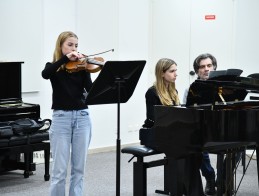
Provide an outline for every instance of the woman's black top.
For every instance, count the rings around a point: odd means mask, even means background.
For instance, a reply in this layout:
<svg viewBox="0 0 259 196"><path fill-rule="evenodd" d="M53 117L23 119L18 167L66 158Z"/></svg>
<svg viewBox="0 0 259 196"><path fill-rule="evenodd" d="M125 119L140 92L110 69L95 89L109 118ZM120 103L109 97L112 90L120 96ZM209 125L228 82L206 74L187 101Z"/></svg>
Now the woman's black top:
<svg viewBox="0 0 259 196"><path fill-rule="evenodd" d="M145 95L146 101L146 120L144 121L144 125L141 125L145 128L151 128L154 124L155 117L154 116L154 106L157 105L162 105L162 104L156 90L154 86L151 86L147 91Z"/></svg>
<svg viewBox="0 0 259 196"><path fill-rule="evenodd" d="M85 93L89 91L92 85L92 81L89 73L84 70L70 73L64 70L57 71L61 65L65 64L69 61L68 57L64 55L62 58L54 63L46 63L44 70L42 72L42 77L45 79L50 79L53 91L52 96L52 109L59 110L77 110L89 108L88 107L85 102Z"/></svg>
<svg viewBox="0 0 259 196"><path fill-rule="evenodd" d="M154 86L151 86L147 91L145 95L146 101L146 120L145 120L143 125L141 126L144 128L151 128L154 124L155 119L154 108L155 105L164 105L161 102L156 90ZM175 103L173 99L172 101L172 105L175 105Z"/></svg>

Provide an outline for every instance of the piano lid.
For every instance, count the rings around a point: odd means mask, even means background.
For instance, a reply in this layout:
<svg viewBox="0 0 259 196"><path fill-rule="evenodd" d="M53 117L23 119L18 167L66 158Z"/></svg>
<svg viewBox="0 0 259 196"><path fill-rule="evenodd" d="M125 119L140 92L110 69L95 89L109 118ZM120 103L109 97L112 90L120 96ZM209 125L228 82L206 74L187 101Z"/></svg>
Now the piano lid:
<svg viewBox="0 0 259 196"><path fill-rule="evenodd" d="M12 102L19 102L21 99L21 64L24 62L0 62L0 70L1 68L0 77L0 103Z"/></svg>
<svg viewBox="0 0 259 196"><path fill-rule="evenodd" d="M236 75L227 75L218 75L207 80L200 80L198 79L192 83L189 89L186 106L192 106L206 104L211 104L227 102L239 101L243 101L248 93L251 91L255 92L259 92L259 79L252 78L248 77L243 77Z"/></svg>

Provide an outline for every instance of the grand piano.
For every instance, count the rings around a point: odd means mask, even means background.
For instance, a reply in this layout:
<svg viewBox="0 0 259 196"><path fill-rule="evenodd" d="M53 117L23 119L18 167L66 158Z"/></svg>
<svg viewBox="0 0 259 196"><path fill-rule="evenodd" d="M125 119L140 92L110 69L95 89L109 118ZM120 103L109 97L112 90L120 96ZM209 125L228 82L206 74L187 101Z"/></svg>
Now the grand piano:
<svg viewBox="0 0 259 196"><path fill-rule="evenodd" d="M40 118L40 105L38 104L24 103L22 99L21 92L22 85L21 84L22 81L21 76L22 76L21 71L22 70L21 66L23 62L0 62L0 70L1 68L0 77L0 122L12 121L23 118L29 118L38 121ZM18 170L16 169L24 170L24 177L29 177L29 174L36 169L35 163L33 163L33 151L42 150L44 149L47 154L45 161L46 166L45 171L45 180L49 179L48 167L49 163L49 144L40 142L39 141L46 139L48 140L48 134L42 134L40 135L34 135L34 138L30 138L32 143L33 144L28 144L28 138L25 136L18 137L14 136L10 138L0 138L0 173L12 170ZM24 161L21 160L21 154L24 154Z"/></svg>
<svg viewBox="0 0 259 196"><path fill-rule="evenodd" d="M232 75L226 75L224 76L218 76L205 81L197 80L190 86L187 99L186 106L155 106L155 122L154 126L151 130L140 133L141 144L150 146L161 152L165 153L167 157L179 159L189 155L205 151L222 155L227 155L227 182L233 183L233 170L232 166L233 156L237 151L251 147L257 150L257 160L259 150L258 146L259 142L259 98L255 96L253 101L244 99L251 93L259 94L259 80L255 78ZM221 159L217 161L217 171L218 187L217 195L223 195L223 178L222 174L223 162L223 156L217 156ZM232 195L233 190L231 188L225 195ZM259 162L257 161L257 171L259 171ZM258 174L258 183L259 181L259 172Z"/></svg>

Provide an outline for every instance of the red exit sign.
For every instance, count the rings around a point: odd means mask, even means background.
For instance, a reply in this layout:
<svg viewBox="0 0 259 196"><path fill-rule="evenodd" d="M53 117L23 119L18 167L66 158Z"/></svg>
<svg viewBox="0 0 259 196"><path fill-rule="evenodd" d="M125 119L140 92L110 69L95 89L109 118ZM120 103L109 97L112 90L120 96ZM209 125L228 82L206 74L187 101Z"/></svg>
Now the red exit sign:
<svg viewBox="0 0 259 196"><path fill-rule="evenodd" d="M216 15L205 15L205 20L215 20L216 19Z"/></svg>

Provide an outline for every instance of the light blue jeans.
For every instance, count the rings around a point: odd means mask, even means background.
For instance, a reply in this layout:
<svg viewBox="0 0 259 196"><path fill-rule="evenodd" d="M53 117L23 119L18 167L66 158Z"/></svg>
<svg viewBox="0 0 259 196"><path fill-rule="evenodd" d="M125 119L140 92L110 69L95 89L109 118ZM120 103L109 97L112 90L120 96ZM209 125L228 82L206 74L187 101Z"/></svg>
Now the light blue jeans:
<svg viewBox="0 0 259 196"><path fill-rule="evenodd" d="M51 177L50 196L65 196L65 188L67 172L70 156L71 151L71 172L69 192L69 196L83 196L84 192L84 177L87 154L88 149L91 138L91 122L88 109L82 110L54 110L52 117L52 124L50 130L50 142L52 155L53 159Z"/></svg>

